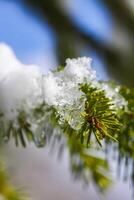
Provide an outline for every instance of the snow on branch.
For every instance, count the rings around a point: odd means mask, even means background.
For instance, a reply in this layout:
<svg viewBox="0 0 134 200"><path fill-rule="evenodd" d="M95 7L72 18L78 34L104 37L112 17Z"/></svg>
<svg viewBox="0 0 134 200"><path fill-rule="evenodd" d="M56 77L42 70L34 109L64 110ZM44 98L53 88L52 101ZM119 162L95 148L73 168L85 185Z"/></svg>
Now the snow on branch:
<svg viewBox="0 0 134 200"><path fill-rule="evenodd" d="M23 136L24 132L31 134L30 138L34 138L39 137L40 133L44 131L45 121L47 124L46 118L52 114L52 110L55 110L58 125L62 127L67 123L75 131L78 136L82 130L81 142L83 137L88 137L93 131L97 140L100 144L99 140L102 136L110 136L110 134L104 122L109 121L116 130L117 120L115 116L118 109L127 107L127 101L125 101L124 97L119 94L120 86L113 87L113 86L106 82L101 82L97 80L96 71L91 68L91 59L86 57L74 59L67 59L65 67L58 68L54 71L51 71L47 74L42 74L38 66L32 65L24 65L17 59L10 47L4 44L0 44L0 101L1 121L1 126L5 130L3 134L7 140L9 137L9 133L12 132L16 139L16 145L18 142L18 136L19 134L23 144L25 147L25 144ZM43 113L40 117L35 114L38 109ZM101 122L100 117L106 117ZM88 109L86 107L88 103ZM51 109L48 112L47 109ZM99 128L96 126L102 126Z"/></svg>

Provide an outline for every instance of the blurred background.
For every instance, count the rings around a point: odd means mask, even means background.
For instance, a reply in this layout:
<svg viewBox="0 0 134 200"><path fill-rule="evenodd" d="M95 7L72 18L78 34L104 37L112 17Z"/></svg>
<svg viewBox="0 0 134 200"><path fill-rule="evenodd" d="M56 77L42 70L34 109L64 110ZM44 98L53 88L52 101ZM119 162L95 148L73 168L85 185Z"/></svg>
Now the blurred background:
<svg viewBox="0 0 134 200"><path fill-rule="evenodd" d="M45 0L0 0L0 42L10 45L19 59L24 63L29 64L38 64L44 73L45 73L59 65L64 65L67 57L71 58L83 56L90 56L93 60L93 68L97 70L98 78L104 80L113 79L124 85L134 86L133 76L134 72L134 0ZM21 187L35 200L51 200L55 199L59 200L74 199L78 200L83 199L97 200L102 199L110 200L117 199L128 200L132 199L132 188L129 181L125 182L117 178L116 173L116 163L110 171L114 180L114 184L104 197L98 194L93 184L88 188L83 188L81 183L77 183L72 180L70 174L67 153L63 154L63 158L59 161L53 153L51 156L49 149L37 149L32 146L30 146L25 149L15 148L14 145L8 145L3 152L5 162L7 162L12 182Z"/></svg>

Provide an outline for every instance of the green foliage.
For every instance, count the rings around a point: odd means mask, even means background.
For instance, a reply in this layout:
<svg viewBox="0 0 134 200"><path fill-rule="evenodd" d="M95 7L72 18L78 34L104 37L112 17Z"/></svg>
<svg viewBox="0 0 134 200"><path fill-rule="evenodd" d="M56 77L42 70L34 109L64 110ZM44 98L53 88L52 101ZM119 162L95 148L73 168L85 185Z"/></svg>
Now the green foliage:
<svg viewBox="0 0 134 200"><path fill-rule="evenodd" d="M106 137L110 137L109 138L114 140L117 141L115 137L111 135L113 134L112 133L118 130L119 130L120 125L116 115L116 111L112 108L113 106L110 99L105 96L105 92L97 89L98 88L94 88L87 84L83 84L85 85L81 85L80 88L85 95L86 97L85 105L85 109L81 116L83 116L85 120L84 120L82 128L80 132L81 141L82 143L84 139L84 135L87 135L86 141L87 139L87 145L88 145L90 141L91 133L94 133L96 139L99 145L102 146L100 140Z"/></svg>
<svg viewBox="0 0 134 200"><path fill-rule="evenodd" d="M70 158L71 168L73 175L76 180L79 179L83 180L87 185L91 179L92 179L99 190L103 191L107 188L108 188L111 183L111 181L108 175L109 168L108 164L105 159L102 158L97 156L92 155L92 148L90 148L87 152L87 148L86 148L83 146L81 144L77 139L76 141L74 136L71 136L71 139L69 136L67 142L70 154Z"/></svg>
<svg viewBox="0 0 134 200"><path fill-rule="evenodd" d="M134 158L134 125L134 90L133 88L121 87L120 92L123 97L124 95L124 97L128 103L127 110L123 110L122 113L120 120L123 125L121 129L119 136L118 134L119 146L119 151L121 155L126 157L133 158Z"/></svg>
<svg viewBox="0 0 134 200"><path fill-rule="evenodd" d="M20 143L23 147L26 147L26 138L30 143L30 141L34 141L34 137L33 133L31 129L31 124L27 121L27 117L25 112L24 111L20 111L18 112L19 114L18 113L17 123L16 121L17 125L15 128L14 123L13 121L9 121L3 128L4 129L0 131L4 132L2 134L5 141L8 141L13 137L15 141L16 146L19 146Z"/></svg>
<svg viewBox="0 0 134 200"><path fill-rule="evenodd" d="M4 168L3 167L3 166L0 162L0 199L3 198L1 199L8 200L24 200L28 199L25 197L24 196L21 192L15 190L15 189L9 182L9 180Z"/></svg>
<svg viewBox="0 0 134 200"><path fill-rule="evenodd" d="M104 174L107 172L107 174L109 169L108 164L105 160L105 159L94 156L89 152L87 151L87 147L83 144L81 142L78 137L78 132L70 126L68 122L66 120L64 124L59 124L59 119L60 117L55 108L51 107L52 108L48 110L47 114L47 129L45 129L45 137L46 141L48 141L53 138L54 140L58 140L59 148L60 150L60 143L61 139L64 139L70 155L70 165L72 173L75 179L79 179L85 181L83 182L87 183L92 179L96 185L98 189L102 191L108 187L111 183L111 181L107 175ZM89 149L92 151L92 148Z"/></svg>
<svg viewBox="0 0 134 200"><path fill-rule="evenodd" d="M66 142L66 145L68 149L70 156L70 166L72 173L73 176L75 180L82 180L87 184L92 180L93 180L96 186L100 191L104 191L111 183L111 181L108 175L109 168L108 164L105 159L101 158L102 157L95 156L91 153L93 149L90 147L87 151L87 147L83 144L81 142L77 136L78 136L78 132L71 127L68 123L67 121L61 126L58 125L58 121L59 117L55 109L52 109L51 118L52 119L47 121L51 123L51 126L54 126L58 133L59 137L57 138L60 146L59 138L64 138Z"/></svg>

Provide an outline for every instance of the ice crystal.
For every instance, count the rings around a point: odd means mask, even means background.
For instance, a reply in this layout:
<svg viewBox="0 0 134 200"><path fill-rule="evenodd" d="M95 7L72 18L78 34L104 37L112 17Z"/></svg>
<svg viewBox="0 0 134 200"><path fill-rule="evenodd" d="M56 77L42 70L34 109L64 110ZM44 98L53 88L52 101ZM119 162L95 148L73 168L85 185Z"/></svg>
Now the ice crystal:
<svg viewBox="0 0 134 200"><path fill-rule="evenodd" d="M44 84L43 82L44 88L44 96L45 100L49 105L62 106L68 105L72 104L80 98L81 94L81 92L79 90L79 84L85 82L89 81L92 83L96 78L96 72L92 69L91 68L91 60L90 58L82 57L84 58L72 59L67 59L66 61L66 65L64 69L65 70L59 71L61 72L50 73L44 77Z"/></svg>
<svg viewBox="0 0 134 200"><path fill-rule="evenodd" d="M73 128L78 129L78 126L81 120L80 117L81 117L80 113L84 108L84 104L82 100L81 99L82 93L79 89L79 85L80 83L89 82L92 84L96 79L96 73L91 67L91 60L90 58L82 57L84 58L72 59L67 59L65 68L62 71L58 72L50 73L44 77L43 83L44 87L44 97L46 102L50 105L51 105L55 106L60 116L59 123L63 123L67 120L68 122Z"/></svg>

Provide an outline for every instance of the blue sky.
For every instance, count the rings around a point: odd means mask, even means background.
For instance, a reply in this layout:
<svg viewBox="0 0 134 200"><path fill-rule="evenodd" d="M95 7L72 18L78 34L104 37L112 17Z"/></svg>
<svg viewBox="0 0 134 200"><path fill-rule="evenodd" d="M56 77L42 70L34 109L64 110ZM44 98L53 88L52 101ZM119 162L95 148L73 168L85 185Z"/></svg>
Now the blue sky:
<svg viewBox="0 0 134 200"><path fill-rule="evenodd" d="M34 16L33 13L28 10L19 3L13 2L14 1L9 1L1 0L0 3L0 42L4 42L11 46L15 52L18 58L22 61L26 63L33 63L41 65L46 62L49 58L50 56L54 61L54 40L53 33L47 23L42 24L40 19L39 18ZM48 63L50 68L51 63ZM54 64L53 61L52 64Z"/></svg>
<svg viewBox="0 0 134 200"><path fill-rule="evenodd" d="M103 40L105 42L109 40L110 40L112 32L111 30L112 28L112 21L110 17L109 13L104 4L103 6L102 0L67 0L66 3L67 1L66 5L68 6L68 10L72 18L78 26L80 26L84 31L88 33L92 33L94 37L95 37L99 40Z"/></svg>
<svg viewBox="0 0 134 200"><path fill-rule="evenodd" d="M21 3L22 0L0 0L0 42L4 42L10 45L13 49L20 60L25 63L31 63L40 65L46 71L51 68L57 64L55 56L55 36L53 31L46 22L45 24L40 20L39 16L35 16L28 8L24 7ZM67 0L66 8L70 15L70 16L76 23L79 26L88 33L89 31L98 39L106 41L110 39L110 35L112 27L109 15L105 7L101 5L101 0ZM94 53L86 52L85 56L92 56L93 60L94 60L93 64L96 69L101 72L101 78L107 79L107 74L99 57Z"/></svg>

